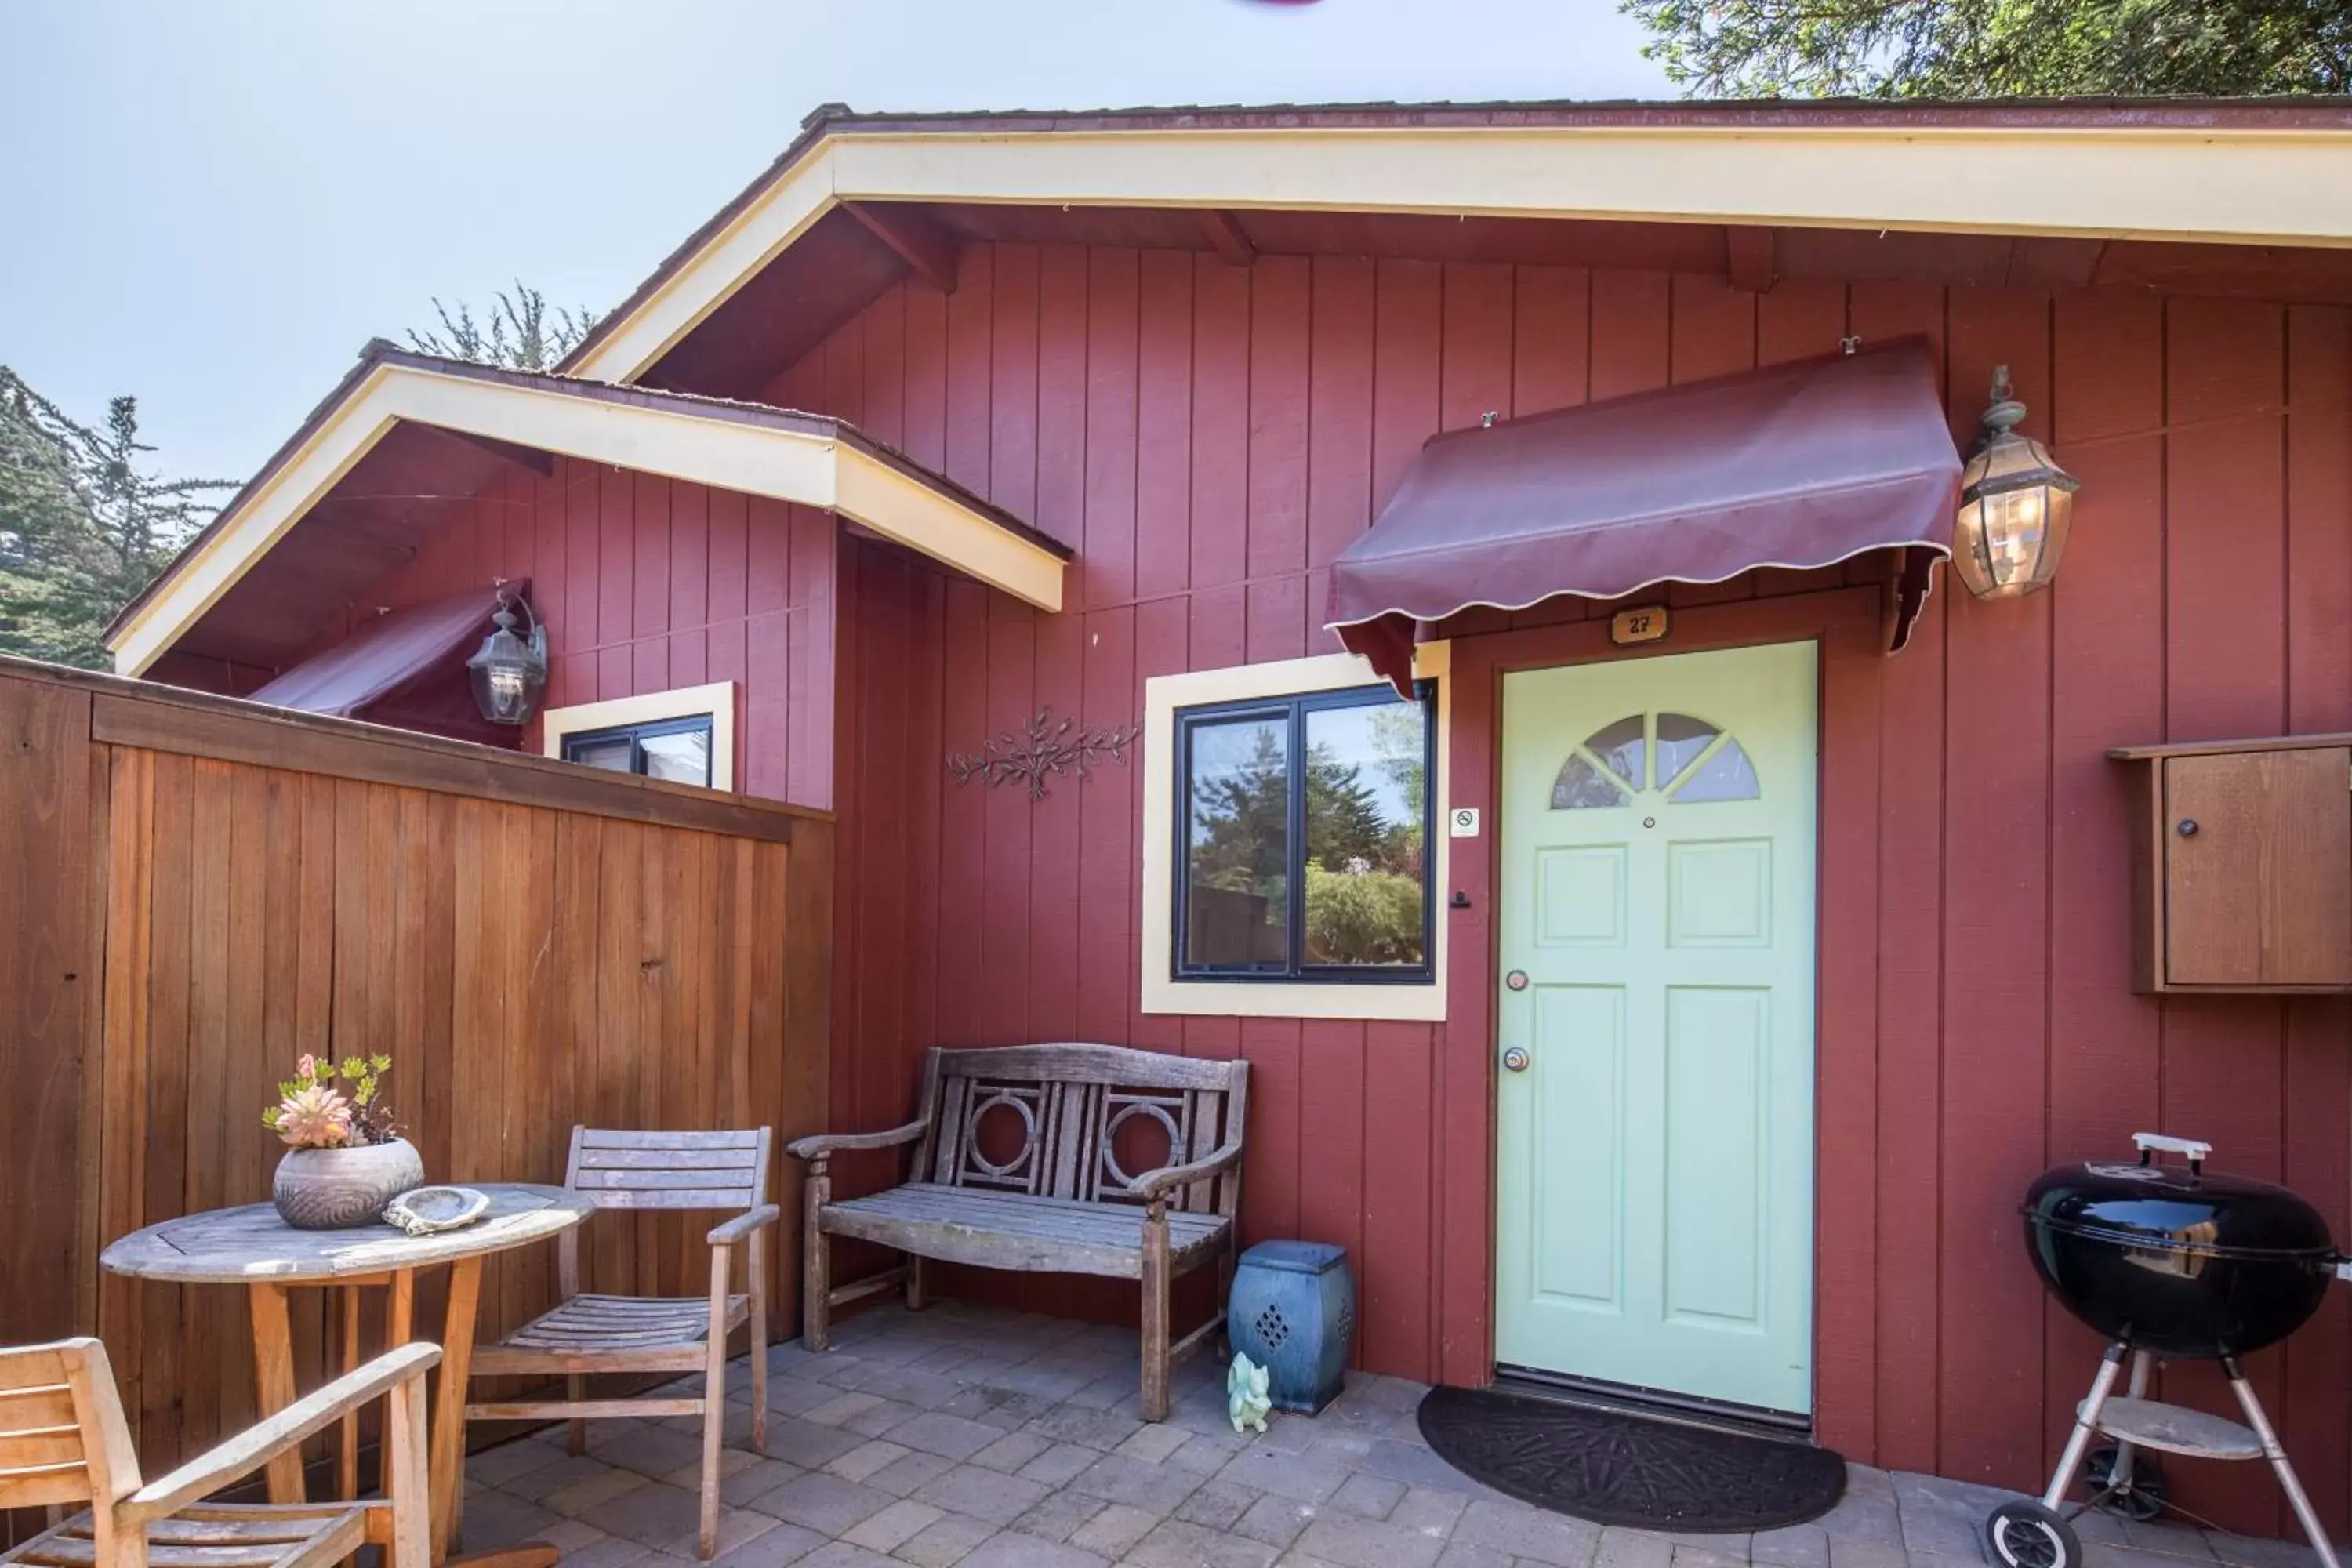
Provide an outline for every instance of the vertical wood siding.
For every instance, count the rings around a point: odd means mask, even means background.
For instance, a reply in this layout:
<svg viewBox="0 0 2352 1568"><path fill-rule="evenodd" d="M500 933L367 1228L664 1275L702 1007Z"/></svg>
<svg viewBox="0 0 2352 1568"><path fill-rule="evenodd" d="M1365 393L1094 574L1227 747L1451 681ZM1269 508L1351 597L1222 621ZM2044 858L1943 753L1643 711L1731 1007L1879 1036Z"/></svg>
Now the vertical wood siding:
<svg viewBox="0 0 2352 1568"><path fill-rule="evenodd" d="M761 498L559 458L550 477L514 465L453 512L411 560L342 613L318 646L331 645L375 612L502 579L531 579L533 602L548 622L552 652L546 705L565 706L726 680L737 683L740 730L761 736L759 745L737 747L743 792L824 809L833 803L835 527L827 513ZM536 725L520 737L527 750L540 743Z"/></svg>
<svg viewBox="0 0 2352 1568"><path fill-rule="evenodd" d="M1094 726L1133 721L1150 676L1328 650L1319 615L1329 563L1376 515L1430 434L1819 353L1916 333L1937 352L1956 439L1971 436L1993 364L2009 364L2040 433L2084 481L2069 558L2053 593L1982 605L1944 577L1905 654L1832 672L1824 722L1853 737L1824 767L1822 842L1845 881L1823 889L1819 1217L1817 1395L1822 1433L1857 1459L2019 1485L2044 1471L2096 1351L2041 1294L2021 1257L2013 1205L2044 1163L2116 1151L2141 1126L2212 1138L2227 1167L2291 1183L2352 1235L2352 1003L2135 997L2127 992L2125 802L2103 750L2116 743L2352 728L2352 311L2242 301L1801 279L1751 296L1715 277L1570 268L1268 256L1247 269L1179 252L1007 245L967 247L955 294L897 286L765 388L768 401L848 418L1076 546L1065 613L1048 617L814 514L574 464L502 479L394 580L384 602L528 572L556 630L556 703L730 678L744 681L746 786L841 811L832 1120L874 1129L903 1118L922 1047L1082 1037L1253 1061L1257 1070L1244 1225L1250 1238L1296 1231L1348 1243L1361 1272L1360 1365L1473 1384L1489 1370L1491 1089L1483 1000L1458 998L1454 1026L1141 1016L1136 942L1140 767L1057 784L1046 801L950 783L943 761L1047 707ZM2352 1310L2332 1299L2316 1323L2256 1365L2290 1445L2339 1527L2352 1495ZM1877 580L1860 563L1671 590L1675 605L1795 626L1787 604ZM2174 1479L2189 1505L2249 1529L2284 1525L2267 1488L2187 1465ZM1103 1283L963 1277L953 1288L1124 1318L1132 1291ZM1478 804L1491 782L1492 692L1456 689L1456 798ZM1570 601L1461 616L1449 632L1496 647L1607 611ZM1457 951L1484 952L1486 913L1451 916ZM177 829L196 806L172 779L153 807ZM2188 1367L2168 1386L2219 1408L2217 1381ZM199 956L167 945L154 960L176 974Z"/></svg>
<svg viewBox="0 0 2352 1568"><path fill-rule="evenodd" d="M247 1303L234 1289L131 1281L100 1271L101 1247L141 1226L202 1209L266 1200L279 1149L258 1118L298 1055L393 1054L389 1096L433 1180L560 1182L574 1121L626 1127L776 1126L781 1141L826 1123L833 825L821 815L771 813L766 838L496 797L499 766L461 755L435 784L382 783L362 760L405 749L353 726L209 709L186 729L188 710L118 685L61 682L0 669L0 1344L94 1332L105 1340L151 1475L253 1419ZM707 1251L685 1215L599 1215L583 1251L592 1289L690 1296L705 1288ZM489 1258L483 1272L483 1332L497 1333L552 1303L552 1253L541 1248ZM331 1342L324 1292L299 1291L295 1331L306 1387L326 1376ZM796 1226L787 1225L770 1265L777 1323L797 1321ZM568 800L638 790L633 781L563 776ZM285 751L291 736L307 746L283 767L252 761ZM781 1198L792 1211L797 1167L785 1171ZM436 1276L419 1321L437 1321ZM125 740L128 713L148 743Z"/></svg>
<svg viewBox="0 0 2352 1568"><path fill-rule="evenodd" d="M2124 799L2102 752L2113 743L2352 727L2352 313L2147 296L1801 280L1751 297L1712 277L1274 257L1244 270L1191 255L1008 247L969 250L958 293L896 288L778 381L772 397L863 422L1080 547L1066 614L1044 617L870 541L843 546L842 876L835 1112L844 1125L884 1126L904 1114L919 1047L1079 1037L1252 1060L1257 1070L1244 1225L1250 1238L1297 1231L1348 1243L1362 1272L1360 1365L1469 1383L1487 1370L1490 1121L1483 1006L1476 1027L1141 1016L1133 943L1141 773L1112 768L1033 807L1015 792L954 786L941 761L1047 705L1094 724L1134 720L1150 675L1322 651L1322 573L1383 504L1424 437L1496 412L1507 417L1918 332L1938 350L1956 438L1971 434L1992 365L2008 363L2042 433L2084 483L2070 555L2054 592L2009 605L1979 605L1944 579L1911 649L1836 687L1866 745L1831 759L1822 826L1853 884L1823 890L1844 966L1822 973L1820 1226L1849 1237L1817 1281L1822 1430L1855 1458L2020 1485L2042 1475L2096 1359L2090 1338L2045 1301L2022 1258L2013 1205L2043 1164L2116 1150L2144 1125L2213 1138L2230 1168L2292 1183L2352 1236L2352 1005L2335 999L2158 1002L2127 993ZM2332 1518L2352 1495L2352 1311L2333 1299L2315 1323L2256 1373ZM2247 1529L2284 1526L2269 1491L2228 1470L2179 1466L2184 1499ZM1861 565L1672 591L1684 607L1801 595L1874 580ZM1465 637L1582 618L1570 604L1462 619ZM1051 1298L1113 1316L1131 1310L1121 1290L1055 1281ZM2186 1367L2168 1386L2219 1408L2216 1380ZM958 1286L1040 1302L1033 1281L967 1279ZM1459 690L1461 729L1492 725L1491 698ZM1486 786L1457 744L1458 799ZM1452 931L1475 948L1486 928L1475 911Z"/></svg>

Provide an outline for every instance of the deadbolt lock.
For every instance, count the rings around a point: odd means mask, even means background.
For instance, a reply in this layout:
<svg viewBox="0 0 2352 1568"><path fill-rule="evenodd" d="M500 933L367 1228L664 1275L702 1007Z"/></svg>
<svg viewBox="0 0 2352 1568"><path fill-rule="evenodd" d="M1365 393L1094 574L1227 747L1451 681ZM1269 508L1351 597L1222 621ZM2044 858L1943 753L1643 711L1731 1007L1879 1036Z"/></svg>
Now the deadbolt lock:
<svg viewBox="0 0 2352 1568"><path fill-rule="evenodd" d="M1523 1047L1514 1047L1507 1049L1503 1055L1503 1063L1507 1069L1515 1073L1524 1072L1530 1064L1530 1054Z"/></svg>

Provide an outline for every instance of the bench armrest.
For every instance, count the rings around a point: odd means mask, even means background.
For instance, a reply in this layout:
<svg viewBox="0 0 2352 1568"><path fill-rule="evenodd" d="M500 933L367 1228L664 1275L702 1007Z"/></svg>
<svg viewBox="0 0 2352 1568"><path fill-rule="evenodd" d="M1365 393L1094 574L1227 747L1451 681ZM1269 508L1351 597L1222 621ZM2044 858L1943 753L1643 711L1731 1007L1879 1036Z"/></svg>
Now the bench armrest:
<svg viewBox="0 0 2352 1568"><path fill-rule="evenodd" d="M779 1206L773 1204L761 1204L742 1214L714 1227L707 1236L708 1244L715 1247L728 1247L744 1239L755 1230L776 1223L782 1215Z"/></svg>
<svg viewBox="0 0 2352 1568"><path fill-rule="evenodd" d="M440 1347L428 1342L404 1345L333 1381L141 1489L122 1504L120 1517L126 1524L163 1518L253 1472L272 1458L403 1383L414 1380L417 1384L414 1397L424 1398L424 1374L443 1358Z"/></svg>
<svg viewBox="0 0 2352 1568"><path fill-rule="evenodd" d="M808 1163L822 1160L837 1152L875 1150L897 1146L914 1142L929 1130L929 1122L927 1119L887 1131L863 1134L835 1134L812 1136L794 1141L787 1146L787 1153Z"/></svg>
<svg viewBox="0 0 2352 1568"><path fill-rule="evenodd" d="M1170 1190L1214 1174L1234 1164L1243 1153L1243 1145L1235 1141L1225 1145L1202 1159L1185 1164L1167 1166L1138 1175L1129 1181L1127 1192L1130 1197L1150 1201L1160 1199Z"/></svg>

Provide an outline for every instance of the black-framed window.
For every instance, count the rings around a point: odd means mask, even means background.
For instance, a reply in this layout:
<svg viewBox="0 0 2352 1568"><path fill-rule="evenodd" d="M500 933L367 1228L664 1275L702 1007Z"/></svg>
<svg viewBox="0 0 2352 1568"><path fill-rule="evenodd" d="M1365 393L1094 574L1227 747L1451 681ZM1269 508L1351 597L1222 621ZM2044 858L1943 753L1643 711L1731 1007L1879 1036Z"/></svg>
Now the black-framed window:
<svg viewBox="0 0 2352 1568"><path fill-rule="evenodd" d="M1433 899L1429 832L1434 811L1435 695L1426 681L1409 702L1384 685L1178 710L1175 716L1176 856L1173 979L1225 981L1429 982L1433 977Z"/></svg>
<svg viewBox="0 0 2352 1568"><path fill-rule="evenodd" d="M562 759L592 767L711 787L714 717L708 713L575 732L562 737Z"/></svg>

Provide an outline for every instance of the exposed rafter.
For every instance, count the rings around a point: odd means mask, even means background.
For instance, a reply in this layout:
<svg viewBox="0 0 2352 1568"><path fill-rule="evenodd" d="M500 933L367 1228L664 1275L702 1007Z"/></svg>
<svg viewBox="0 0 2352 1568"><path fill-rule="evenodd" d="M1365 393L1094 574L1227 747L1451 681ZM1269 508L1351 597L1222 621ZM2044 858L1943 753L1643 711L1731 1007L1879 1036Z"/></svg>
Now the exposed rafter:
<svg viewBox="0 0 2352 1568"><path fill-rule="evenodd" d="M1229 265L1242 267L1251 266L1256 258L1256 248L1233 214L1222 209L1202 209L1195 215L1213 249Z"/></svg>
<svg viewBox="0 0 2352 1568"><path fill-rule="evenodd" d="M452 438L513 463L544 477L552 477L555 460L551 454L539 449L462 430L434 426L437 434Z"/></svg>
<svg viewBox="0 0 2352 1568"><path fill-rule="evenodd" d="M1777 259L1777 231L1771 227L1736 226L1726 230L1728 280L1733 288L1751 293L1768 292L1778 280Z"/></svg>
<svg viewBox="0 0 2352 1568"><path fill-rule="evenodd" d="M846 211L917 273L943 292L953 293L958 280L958 250L955 241L927 216L911 210L889 210L861 203L843 203Z"/></svg>

